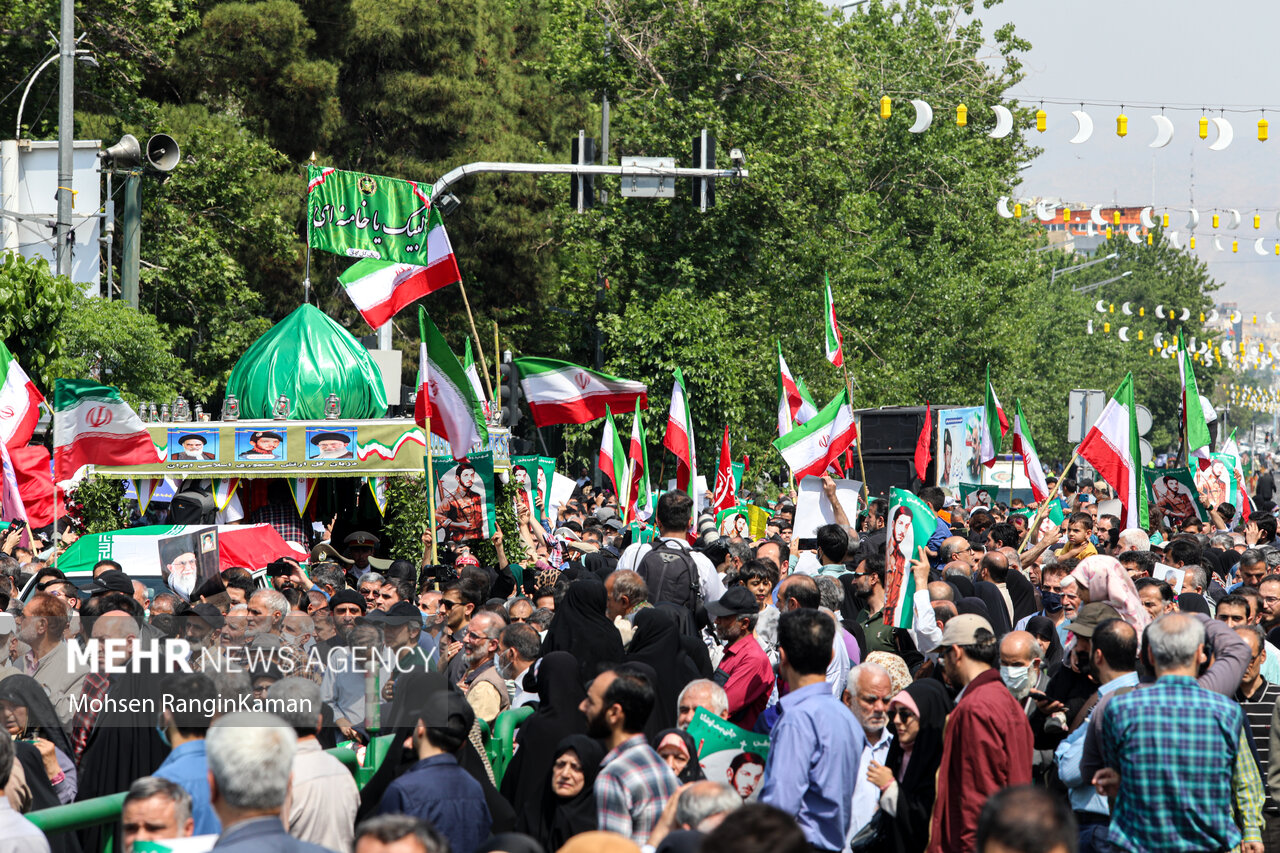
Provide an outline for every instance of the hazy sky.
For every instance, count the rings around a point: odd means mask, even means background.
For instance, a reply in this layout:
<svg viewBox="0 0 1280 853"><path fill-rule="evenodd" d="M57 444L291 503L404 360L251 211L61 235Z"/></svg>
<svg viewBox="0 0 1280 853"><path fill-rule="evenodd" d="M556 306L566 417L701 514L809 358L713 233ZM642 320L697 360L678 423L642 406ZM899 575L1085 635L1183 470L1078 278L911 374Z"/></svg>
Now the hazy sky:
<svg viewBox="0 0 1280 853"><path fill-rule="evenodd" d="M1010 0L978 14L989 32L1010 21L1033 48L1023 56L1026 79L1009 93L1028 104L1042 98L1125 102L1130 132L1123 140L1115 134L1119 106L1085 106L1096 126L1092 137L1082 145L1069 144L1077 125L1070 113L1079 105L1045 104L1049 124L1045 133L1023 130L1043 152L1024 174L1022 196L1058 196L1084 202L1188 206L1194 166L1194 197L1201 214L1196 250L1222 288L1214 297L1219 301L1237 300L1246 312L1279 309L1274 288L1280 280L1280 259L1273 252L1280 233L1275 216L1280 207L1280 94L1275 85L1276 32L1280 32L1280 3L1125 0L1107 3L1085 0L1066 4L1041 0ZM1200 107L1225 107L1236 137L1225 151L1208 150L1217 135L1211 123L1207 141L1198 137ZM1149 149L1156 130L1149 104L1175 104L1193 109L1165 109L1176 130L1171 144L1161 149ZM1244 221L1237 231L1219 230L1226 252L1214 251L1210 215L1213 208L1239 208ZM1257 141L1258 107L1269 107L1270 141ZM1179 228L1185 246L1187 214L1171 214L1171 228ZM954 105L935 105L935 121L954 111ZM1267 258L1254 253L1254 240L1264 236ZM1262 229L1252 229L1254 208L1262 208ZM1239 237L1240 252L1230 253L1231 237Z"/></svg>

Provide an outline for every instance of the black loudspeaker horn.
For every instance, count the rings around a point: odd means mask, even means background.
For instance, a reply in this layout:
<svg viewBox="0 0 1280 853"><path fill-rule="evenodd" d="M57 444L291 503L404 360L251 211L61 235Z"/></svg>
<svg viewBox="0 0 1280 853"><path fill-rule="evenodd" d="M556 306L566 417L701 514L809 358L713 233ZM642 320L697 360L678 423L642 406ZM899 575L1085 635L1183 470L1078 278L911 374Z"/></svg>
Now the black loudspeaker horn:
<svg viewBox="0 0 1280 853"><path fill-rule="evenodd" d="M132 134L126 134L114 145L101 152L100 157L118 168L132 168L141 164L142 152L139 142Z"/></svg>
<svg viewBox="0 0 1280 853"><path fill-rule="evenodd" d="M160 172L170 172L178 165L180 157L180 150L177 141L166 134L155 134L148 140L146 148L147 161L152 168Z"/></svg>

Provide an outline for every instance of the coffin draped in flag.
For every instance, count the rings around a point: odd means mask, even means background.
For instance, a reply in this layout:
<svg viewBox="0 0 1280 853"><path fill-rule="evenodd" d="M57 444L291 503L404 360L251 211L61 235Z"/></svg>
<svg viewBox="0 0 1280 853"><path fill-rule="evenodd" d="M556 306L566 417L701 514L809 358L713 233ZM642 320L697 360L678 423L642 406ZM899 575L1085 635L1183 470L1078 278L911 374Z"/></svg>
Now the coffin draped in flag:
<svg viewBox="0 0 1280 853"><path fill-rule="evenodd" d="M421 407L415 406L415 414L422 413L421 426L429 415L431 432L448 440L454 459L464 459L472 450L474 445L485 445L489 439L480 401L476 397L462 366L425 310L419 305L419 315L424 361L420 366L419 383L425 385L426 395L420 390Z"/></svg>
<svg viewBox="0 0 1280 853"><path fill-rule="evenodd" d="M1080 445L1078 452L1112 488L1121 503L1121 527L1146 527L1148 523L1148 509L1146 489L1143 484L1140 470L1141 454L1136 416L1132 373L1126 377Z"/></svg>
<svg viewBox="0 0 1280 853"><path fill-rule="evenodd" d="M55 383L54 402L54 450L55 478L60 482L72 479L86 465L123 466L154 463L165 459L152 441L146 427L134 411L121 397L118 389L88 380L57 379Z"/></svg>
<svg viewBox="0 0 1280 853"><path fill-rule="evenodd" d="M1182 402L1181 410L1188 456L1193 456L1200 460L1200 467L1206 467L1209 462L1211 437L1202 405L1190 351L1187 347L1181 329L1179 329L1177 350Z"/></svg>
<svg viewBox="0 0 1280 853"><path fill-rule="evenodd" d="M1024 467L1035 501L1042 501L1047 499L1049 491L1045 474L1033 441L1029 425L1021 409L1020 400L1015 399L1015 419L1013 427L1013 452L1023 455Z"/></svg>
<svg viewBox="0 0 1280 853"><path fill-rule="evenodd" d="M438 260L431 266L421 266L378 259L366 259L359 261L339 276L339 281L357 309L371 328L378 329L405 307L420 298L460 280L456 263L450 250L446 259Z"/></svg>
<svg viewBox="0 0 1280 853"><path fill-rule="evenodd" d="M847 389L841 392L809 422L776 439L773 444L781 454L797 480L810 475L822 475L855 440L858 435Z"/></svg>
<svg viewBox="0 0 1280 853"><path fill-rule="evenodd" d="M10 447L22 447L29 441L39 417L39 406L45 399L5 345L0 341L0 369L3 373L3 383L0 387L0 441Z"/></svg>
<svg viewBox="0 0 1280 853"><path fill-rule="evenodd" d="M647 408L647 388L643 383L623 379L564 361L546 358L516 358L514 363L520 374L520 382L536 426L586 423L604 417L606 408L624 410L639 404L641 408Z"/></svg>

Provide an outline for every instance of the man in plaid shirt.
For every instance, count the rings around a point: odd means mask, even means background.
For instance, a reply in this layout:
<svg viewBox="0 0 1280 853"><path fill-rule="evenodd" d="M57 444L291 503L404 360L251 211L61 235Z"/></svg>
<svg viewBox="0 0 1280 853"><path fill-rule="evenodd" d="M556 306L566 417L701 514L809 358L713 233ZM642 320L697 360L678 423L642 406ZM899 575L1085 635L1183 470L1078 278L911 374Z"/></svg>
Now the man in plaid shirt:
<svg viewBox="0 0 1280 853"><path fill-rule="evenodd" d="M646 843L668 800L677 790L679 783L665 762L649 745L642 731L657 698L648 677L639 669L626 666L600 674L593 682L580 708L588 720L588 735L602 739L610 749L602 762L602 768L594 783L599 829L618 833L642 845Z"/></svg>
<svg viewBox="0 0 1280 853"><path fill-rule="evenodd" d="M1108 838L1118 851L1223 851L1240 845L1244 853L1262 853L1261 809L1265 797L1260 776L1246 738L1244 713L1235 701L1201 687L1195 680L1200 664L1206 661L1204 625L1187 614L1167 613L1147 628L1145 653L1149 654L1158 679L1154 686L1115 697L1103 710L1101 747L1105 766L1092 777L1099 794L1116 797ZM1243 835L1234 818L1235 807L1242 813Z"/></svg>

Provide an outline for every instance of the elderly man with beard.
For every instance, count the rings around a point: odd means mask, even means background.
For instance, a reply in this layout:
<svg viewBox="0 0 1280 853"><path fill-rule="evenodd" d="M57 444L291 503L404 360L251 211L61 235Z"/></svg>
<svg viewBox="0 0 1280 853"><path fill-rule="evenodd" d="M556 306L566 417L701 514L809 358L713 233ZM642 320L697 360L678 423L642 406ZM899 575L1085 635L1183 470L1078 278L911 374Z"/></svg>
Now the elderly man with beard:
<svg viewBox="0 0 1280 853"><path fill-rule="evenodd" d="M282 594L274 590L260 589L249 597L247 608L248 623L246 630L246 638L250 646L260 648L274 648L280 646L284 620L290 611L289 603Z"/></svg>
<svg viewBox="0 0 1280 853"><path fill-rule="evenodd" d="M851 838L871 821L879 807L881 789L868 778L868 771L884 766L892 739L888 724L888 709L894 695L889 673L877 663L862 663L850 671L849 688L844 691L843 700L857 719L866 737L861 754L852 803Z"/></svg>
<svg viewBox="0 0 1280 853"><path fill-rule="evenodd" d="M466 670L457 685L479 717L491 725L498 714L510 707L510 698L505 681L494 664L505 623L500 616L489 611L482 611L472 617L463 636L463 641Z"/></svg>

